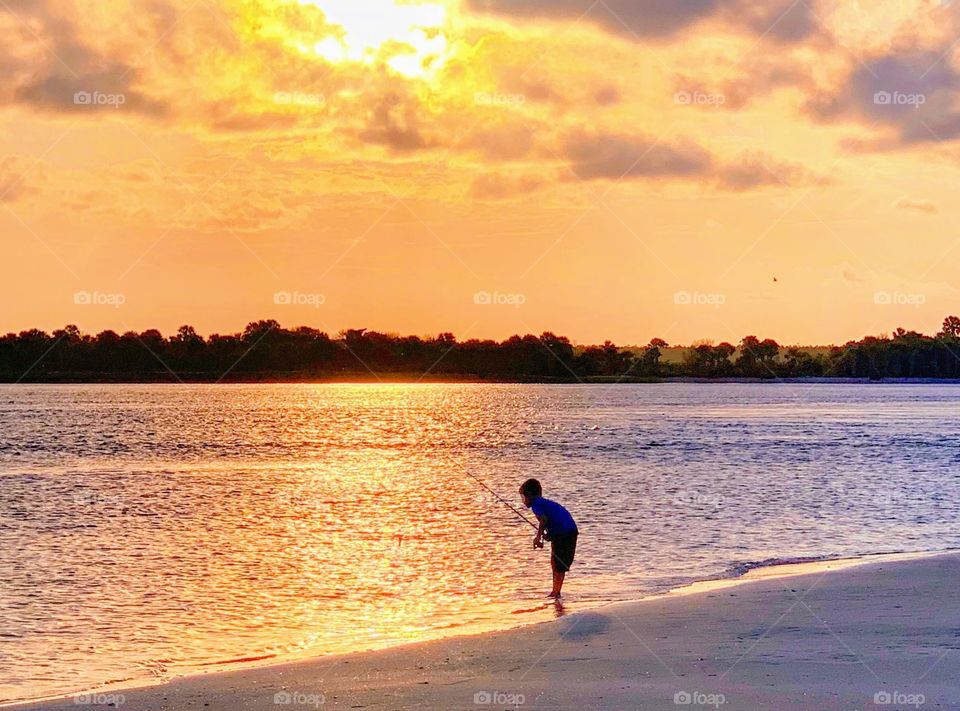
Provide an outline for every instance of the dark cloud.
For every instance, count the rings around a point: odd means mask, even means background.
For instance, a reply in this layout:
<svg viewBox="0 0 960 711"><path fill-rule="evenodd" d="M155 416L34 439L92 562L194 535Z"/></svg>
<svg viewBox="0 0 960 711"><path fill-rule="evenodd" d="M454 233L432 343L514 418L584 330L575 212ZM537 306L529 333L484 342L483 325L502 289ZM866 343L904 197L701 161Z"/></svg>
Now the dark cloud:
<svg viewBox="0 0 960 711"><path fill-rule="evenodd" d="M22 62L4 56L0 70L16 83L10 98L48 110L59 111L98 111L107 109L133 111L159 116L167 111L161 102L150 99L135 89L134 83L138 77L135 68L102 56L94 49L85 43L75 24L62 7L47 0L17 1L0 4L0 14L11 14L17 22L29 23L32 29L28 36L38 42L43 51L44 65L24 67Z"/></svg>
<svg viewBox="0 0 960 711"><path fill-rule="evenodd" d="M15 96L23 102L32 104L40 108L57 111L76 111L80 112L117 110L132 111L157 116L165 114L167 109L164 104L150 99L133 88L134 74L129 67L118 65L109 69L75 74L56 66L51 72L18 88Z"/></svg>
<svg viewBox="0 0 960 711"><path fill-rule="evenodd" d="M893 139L873 140L866 137L853 142L854 147L879 149L897 147L902 145L960 138L960 110L957 103L960 98L960 76L943 53L936 51L921 51L900 54L892 53L858 64L838 89L816 95L808 102L807 110L820 121L827 122L850 119L875 127L886 128L893 132Z"/></svg>
<svg viewBox="0 0 960 711"><path fill-rule="evenodd" d="M592 0L469 0L469 4L473 9L518 17L535 17L577 20L582 17L587 21L597 22L607 29L619 33L634 34L640 37L665 37L714 13L720 5L719 0L607 0L603 3L597 3Z"/></svg>
<svg viewBox="0 0 960 711"><path fill-rule="evenodd" d="M754 33L784 43L801 42L821 33L822 27L812 7L814 0L741 0L726 4L727 12L726 19L732 24L746 27Z"/></svg>
<svg viewBox="0 0 960 711"><path fill-rule="evenodd" d="M594 76L580 78L569 75L563 77L547 75L532 68L526 68L522 65L502 64L498 69L499 76L497 83L499 93L488 96L503 105L531 103L548 104L562 112L572 109L577 109L589 104L604 107L615 105L622 101L622 94L617 86L607 83L598 83L598 77Z"/></svg>
<svg viewBox="0 0 960 711"><path fill-rule="evenodd" d="M396 152L409 152L427 148L429 143L420 130L416 102L395 94L389 94L379 100L370 112L366 126L359 137L366 142L383 145Z"/></svg>
<svg viewBox="0 0 960 711"><path fill-rule="evenodd" d="M756 152L743 154L735 162L723 163L697 144L687 141L670 144L656 141L646 136L631 136L607 134L593 135L580 133L568 138L564 155L569 161L570 170L581 180L679 179L712 184L724 189L743 191L770 186L781 187L794 187L805 184L825 184L827 180L815 175L799 164L783 162L765 154Z"/></svg>
<svg viewBox="0 0 960 711"><path fill-rule="evenodd" d="M634 178L671 178L694 177L709 174L713 168L713 159L706 150L689 142L671 145L660 142L651 137L616 134L588 134L580 132L569 137L564 148L564 155L569 161L571 170L580 180Z"/></svg>
<svg viewBox="0 0 960 711"><path fill-rule="evenodd" d="M653 38L666 38L711 16L720 16L724 21L775 41L790 43L801 41L819 32L820 28L811 5L814 0L682 0L606 0L602 4L589 0L469 0L470 7L477 10L515 17L580 20L596 23L611 32L644 39Z"/></svg>
<svg viewBox="0 0 960 711"><path fill-rule="evenodd" d="M578 88L568 78L552 77L532 69L525 70L523 66L510 63L500 63L496 69L498 74L497 85L498 92L493 94L477 93L477 104L508 106L529 103L552 104L559 107L565 107L575 100L571 94ZM532 75L527 76L528 70Z"/></svg>
<svg viewBox="0 0 960 711"><path fill-rule="evenodd" d="M691 97L716 97L712 102L691 102L694 108L709 110L720 108L724 110L738 110L755 100L783 87L796 87L809 90L813 87L810 72L797 61L786 57L757 56L738 65L735 72L731 72L731 78L715 86L705 83L696 77L686 76L679 78L675 85L676 92L686 94Z"/></svg>
<svg viewBox="0 0 960 711"><path fill-rule="evenodd" d="M620 103L622 97L618 88L613 86L605 86L596 90L593 94L593 99L596 104L600 106L608 106Z"/></svg>
<svg viewBox="0 0 960 711"><path fill-rule="evenodd" d="M795 187L807 184L826 184L827 180L816 176L799 164L779 161L763 153L751 152L740 156L737 161L720 167L717 172L718 183L721 187L739 192L767 186L778 187Z"/></svg>

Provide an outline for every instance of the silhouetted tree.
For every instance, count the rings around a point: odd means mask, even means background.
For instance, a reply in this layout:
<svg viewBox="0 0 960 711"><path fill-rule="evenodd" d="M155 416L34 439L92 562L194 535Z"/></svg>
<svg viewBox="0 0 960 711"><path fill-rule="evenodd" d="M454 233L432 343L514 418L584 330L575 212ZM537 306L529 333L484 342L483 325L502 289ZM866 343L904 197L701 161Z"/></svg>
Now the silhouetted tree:
<svg viewBox="0 0 960 711"><path fill-rule="evenodd" d="M227 373L236 378L298 378L340 373L428 373L510 380L570 380L602 376L606 377L680 375L715 377L738 375L762 377L846 376L864 378L960 378L960 318L949 316L935 338L898 327L891 336L867 337L816 354L795 347L782 350L774 340L745 336L738 349L728 343L699 342L685 352L682 364L662 364L662 349L669 346L659 338L635 354L608 341L599 346L574 347L567 338L550 332L513 336L501 342L472 339L461 343L449 332L432 337L406 336L349 328L335 338L308 326L287 330L274 320L253 321L241 333L203 337L187 324L167 339L156 329L121 334L108 329L90 337L71 324L50 334L34 329L0 336L0 377L6 380L171 380L175 378L217 380Z"/></svg>
<svg viewBox="0 0 960 711"><path fill-rule="evenodd" d="M634 355L629 351L625 350L621 351L616 345L608 340L601 346L592 346L584 349L579 359L580 372L587 375L622 376L626 374L634 367Z"/></svg>
<svg viewBox="0 0 960 711"><path fill-rule="evenodd" d="M960 338L960 319L956 316L948 316L943 323L942 329L939 335L948 336L955 338Z"/></svg>
<svg viewBox="0 0 960 711"><path fill-rule="evenodd" d="M754 336L746 336L740 343L740 354L737 365L742 375L750 377L773 377L777 374L774 368L774 363L779 353L780 346L771 339L766 339L762 342Z"/></svg>
<svg viewBox="0 0 960 711"><path fill-rule="evenodd" d="M732 366L730 358L736 350L734 346L725 342L715 346L705 342L691 348L684 354L684 363L688 369L690 375L701 377L713 377L726 376L732 374Z"/></svg>

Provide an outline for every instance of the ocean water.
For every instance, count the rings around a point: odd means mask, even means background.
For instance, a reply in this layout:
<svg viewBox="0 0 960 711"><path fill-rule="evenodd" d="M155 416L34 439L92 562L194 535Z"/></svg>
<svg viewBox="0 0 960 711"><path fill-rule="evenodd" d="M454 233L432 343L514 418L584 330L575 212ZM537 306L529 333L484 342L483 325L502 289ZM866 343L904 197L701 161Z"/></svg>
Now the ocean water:
<svg viewBox="0 0 960 711"><path fill-rule="evenodd" d="M531 549L531 529L465 474L476 475L519 507L518 485L530 475L542 479L546 495L568 505L582 529L577 560L567 581L565 612L662 591L691 581L729 575L762 560L956 548L960 545L960 387L945 385L672 384L668 385L336 385L17 386L0 388L0 701L87 690L109 683L141 684L201 670L370 648L539 621L561 612L540 600L549 588L549 554Z"/></svg>

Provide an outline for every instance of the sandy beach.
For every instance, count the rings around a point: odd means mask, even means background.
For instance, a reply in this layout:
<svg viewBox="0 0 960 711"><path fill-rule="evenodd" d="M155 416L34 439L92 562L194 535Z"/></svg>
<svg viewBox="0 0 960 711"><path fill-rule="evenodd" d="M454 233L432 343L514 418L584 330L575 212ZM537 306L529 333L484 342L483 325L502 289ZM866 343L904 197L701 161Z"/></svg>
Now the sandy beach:
<svg viewBox="0 0 960 711"><path fill-rule="evenodd" d="M658 598L609 606L503 632L409 645L382 651L335 656L275 666L183 678L164 685L15 707L48 711L114 703L132 711L148 711L304 708L345 709L675 709L679 708L788 709L960 708L960 592L956 583L960 567L960 553L918 557L900 556L760 569L739 580L704 583Z"/></svg>

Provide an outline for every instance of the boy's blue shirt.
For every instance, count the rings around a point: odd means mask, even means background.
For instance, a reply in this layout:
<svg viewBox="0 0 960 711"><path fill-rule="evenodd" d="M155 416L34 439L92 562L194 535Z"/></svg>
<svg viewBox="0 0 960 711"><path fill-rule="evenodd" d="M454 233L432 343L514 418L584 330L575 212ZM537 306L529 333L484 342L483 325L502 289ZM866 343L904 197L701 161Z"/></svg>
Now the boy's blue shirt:
<svg viewBox="0 0 960 711"><path fill-rule="evenodd" d="M577 530L577 526L572 516L567 509L558 503L540 496L532 501L529 508L538 517L546 518L545 532L551 536L567 534Z"/></svg>

